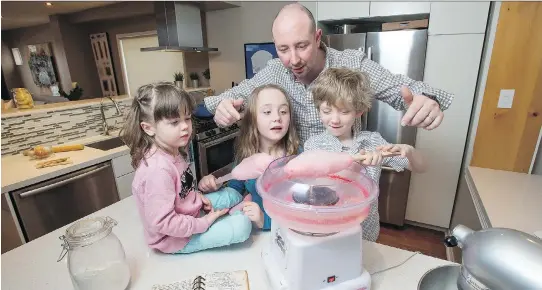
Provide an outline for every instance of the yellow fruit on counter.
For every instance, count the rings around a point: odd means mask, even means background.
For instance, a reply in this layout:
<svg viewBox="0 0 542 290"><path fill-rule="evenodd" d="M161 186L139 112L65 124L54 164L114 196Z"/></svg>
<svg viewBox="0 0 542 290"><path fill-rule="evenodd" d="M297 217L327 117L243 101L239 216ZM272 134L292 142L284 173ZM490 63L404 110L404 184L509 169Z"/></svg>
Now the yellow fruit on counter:
<svg viewBox="0 0 542 290"><path fill-rule="evenodd" d="M13 88L12 91L14 98L16 104L18 108L23 109L29 109L34 107L33 99L31 94L29 93L27 89L23 88Z"/></svg>
<svg viewBox="0 0 542 290"><path fill-rule="evenodd" d="M56 153L59 152L65 152L72 151L83 150L84 149L84 145L80 144L74 144L72 145L64 145L54 146L52 147L52 151Z"/></svg>
<svg viewBox="0 0 542 290"><path fill-rule="evenodd" d="M38 145L40 146L36 146L33 151L34 151L34 156L38 158L44 158L50 156L53 152L52 148L49 146L44 146Z"/></svg>

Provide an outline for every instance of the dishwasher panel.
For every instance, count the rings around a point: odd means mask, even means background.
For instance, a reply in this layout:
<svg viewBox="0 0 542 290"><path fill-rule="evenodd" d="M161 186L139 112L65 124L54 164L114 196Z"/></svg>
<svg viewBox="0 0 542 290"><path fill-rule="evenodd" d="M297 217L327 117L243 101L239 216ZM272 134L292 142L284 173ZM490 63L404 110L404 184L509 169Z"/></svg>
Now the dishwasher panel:
<svg viewBox="0 0 542 290"><path fill-rule="evenodd" d="M12 198L17 215L26 240L28 242L48 233L119 201L119 197L111 164L110 162L106 162L83 169L24 188L10 193Z"/></svg>
<svg viewBox="0 0 542 290"><path fill-rule="evenodd" d="M16 220L12 214L10 208L9 201L7 198L8 194L2 193L1 202L1 252L2 254L15 248L23 244L23 240L18 230Z"/></svg>

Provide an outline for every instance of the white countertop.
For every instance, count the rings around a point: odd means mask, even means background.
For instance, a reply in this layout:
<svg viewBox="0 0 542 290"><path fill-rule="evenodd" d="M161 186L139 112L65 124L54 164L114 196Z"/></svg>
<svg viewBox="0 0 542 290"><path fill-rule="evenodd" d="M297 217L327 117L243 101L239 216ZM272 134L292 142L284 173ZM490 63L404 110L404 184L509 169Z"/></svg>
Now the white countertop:
<svg viewBox="0 0 542 290"><path fill-rule="evenodd" d="M501 227L514 229L532 234L537 231L542 231L542 176L475 167L468 167L467 180L470 183L469 188L483 228L496 227Z"/></svg>
<svg viewBox="0 0 542 290"><path fill-rule="evenodd" d="M74 162L70 164L37 169L34 164L44 160L30 160L30 157L20 154L2 157L1 160L1 174L2 194L11 191L68 173L109 160L128 153L129 149L127 146L122 146L109 150L101 150L85 146L84 150L55 153L54 157L51 157L45 160L68 157ZM111 136L99 135L73 141L66 144L87 144L107 139L113 138L118 135L118 131L111 132Z"/></svg>
<svg viewBox="0 0 542 290"><path fill-rule="evenodd" d="M110 216L119 222L113 230L123 244L132 273L130 289L150 290L153 284L169 283L205 272L220 271L247 270L251 289L256 290L271 290L268 285L260 254L263 245L269 237L268 233L257 232L245 243L219 249L214 249L187 255L170 255L157 253L149 249L145 243L138 213L133 197L129 197L93 214L100 216ZM66 258L60 262L56 262L61 250L61 242L58 237L64 233L66 226L31 242L6 253L1 256L2 271L1 290L39 289L44 290L73 289L67 268ZM417 289L418 282L425 272L435 267L453 263L443 260L419 254L400 266L372 276L372 290ZM364 267L371 273L399 264L410 256L412 252L364 241L363 256Z"/></svg>

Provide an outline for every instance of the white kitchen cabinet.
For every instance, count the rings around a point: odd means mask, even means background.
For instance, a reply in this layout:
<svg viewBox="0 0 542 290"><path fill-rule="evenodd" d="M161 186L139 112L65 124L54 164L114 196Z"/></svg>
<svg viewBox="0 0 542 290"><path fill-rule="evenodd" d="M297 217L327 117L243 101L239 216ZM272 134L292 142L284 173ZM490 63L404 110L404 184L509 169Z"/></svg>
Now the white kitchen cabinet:
<svg viewBox="0 0 542 290"><path fill-rule="evenodd" d="M113 171L115 175L115 177L119 177L131 172L135 171L134 170L131 164L131 156L128 154L114 158L112 161Z"/></svg>
<svg viewBox="0 0 542 290"><path fill-rule="evenodd" d="M429 14L431 2L388 2L372 1L370 4L370 17L383 16L407 15L412 14Z"/></svg>
<svg viewBox="0 0 542 290"><path fill-rule="evenodd" d="M316 21L317 19L317 2L307 1L303 1L299 2L298 0L298 3L303 5L304 6L312 13Z"/></svg>
<svg viewBox="0 0 542 290"><path fill-rule="evenodd" d="M484 39L485 34L464 34L462 35L434 35L428 37L424 77L424 81L434 87L442 89L455 94L455 98L448 110L444 111L444 120L438 128L430 131L421 129L417 130L416 148L420 150L429 166L429 170L423 174L412 174L406 214L406 220L447 228L449 225L455 198L473 103Z"/></svg>
<svg viewBox="0 0 542 290"><path fill-rule="evenodd" d="M117 189L118 191L119 197L121 200L132 195L132 183L135 173L136 172L132 172L127 174L120 177L116 178Z"/></svg>
<svg viewBox="0 0 542 290"><path fill-rule="evenodd" d="M121 200L132 195L131 187L135 172L131 164L131 158L129 154L126 154L112 159L113 170L115 177L117 188L118 193Z"/></svg>
<svg viewBox="0 0 542 290"><path fill-rule="evenodd" d="M370 7L370 2L350 2L335 1L331 2L317 2L317 21L330 20L350 19L355 18L369 17Z"/></svg>
<svg viewBox="0 0 542 290"><path fill-rule="evenodd" d="M489 14L490 2L431 2L430 18L428 32L429 35L450 34L483 33L485 33L486 29L487 19Z"/></svg>

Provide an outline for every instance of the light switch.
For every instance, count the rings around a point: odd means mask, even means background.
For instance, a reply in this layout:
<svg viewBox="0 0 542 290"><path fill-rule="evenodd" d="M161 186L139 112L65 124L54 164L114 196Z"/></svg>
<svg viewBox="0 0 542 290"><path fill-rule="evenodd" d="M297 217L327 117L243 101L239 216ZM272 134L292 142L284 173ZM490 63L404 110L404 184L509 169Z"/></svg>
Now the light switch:
<svg viewBox="0 0 542 290"><path fill-rule="evenodd" d="M512 108L513 100L515 92L515 90L513 89L502 89L500 92L500 94L498 102L498 108Z"/></svg>
<svg viewBox="0 0 542 290"><path fill-rule="evenodd" d="M21 54L18 48L12 48L12 51L14 59L16 65L21 65L23 64Z"/></svg>

